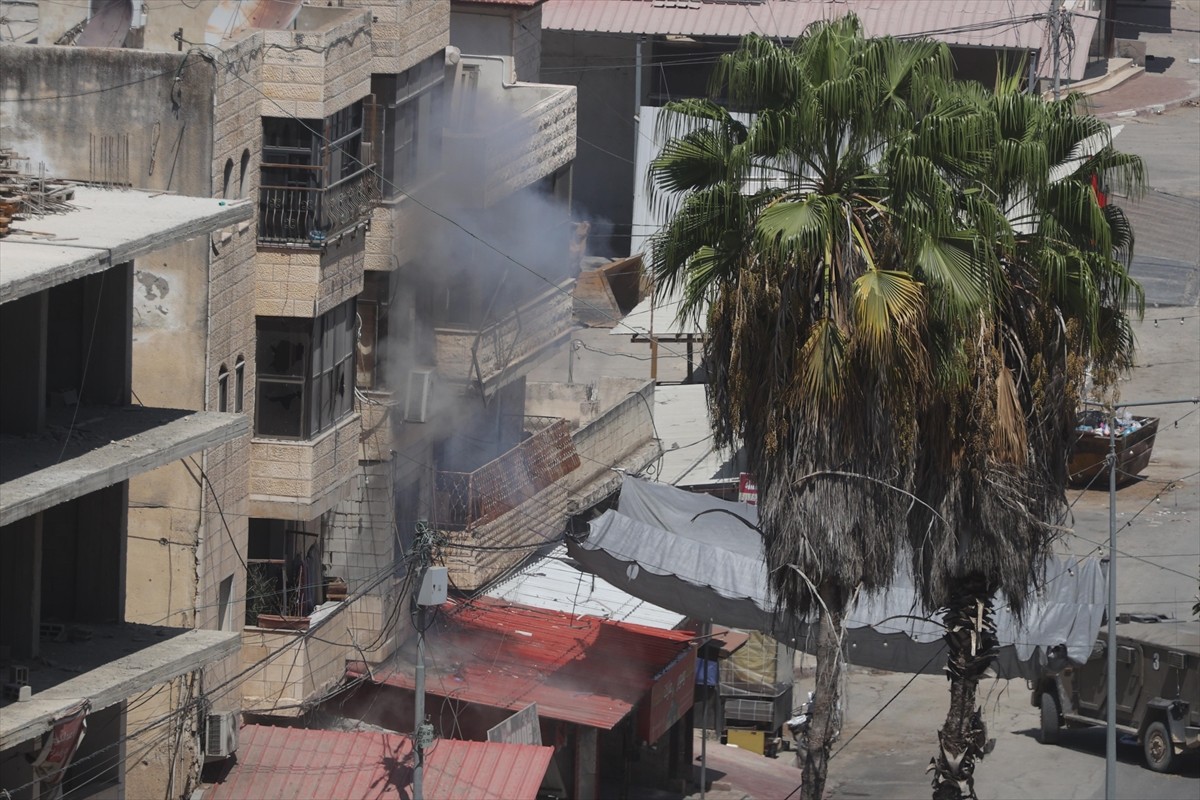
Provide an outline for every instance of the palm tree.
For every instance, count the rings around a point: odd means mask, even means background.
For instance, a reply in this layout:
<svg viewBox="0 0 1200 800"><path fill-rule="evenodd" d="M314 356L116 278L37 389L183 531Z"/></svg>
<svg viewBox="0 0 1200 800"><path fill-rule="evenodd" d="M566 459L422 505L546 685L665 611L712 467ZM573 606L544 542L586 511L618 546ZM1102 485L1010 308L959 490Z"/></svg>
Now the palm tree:
<svg viewBox="0 0 1200 800"><path fill-rule="evenodd" d="M787 616L820 611L816 700L806 751L802 797L821 798L835 729L842 615L856 592L884 589L901 558L911 558L926 610L945 609L952 701L933 764L935 797L971 796L974 762L986 749L986 734L974 704L975 688L995 652L990 602L997 590L1018 613L1034 584L1062 512L1069 433L1084 364L1092 363L1103 382L1128 363L1131 341L1125 308L1141 298L1121 259L1132 239L1120 211L1097 204L1092 176L1138 183L1141 162L1113 151L1102 123L1075 112L1073 101L1049 105L1006 82L994 92L950 81L947 50L935 43L864 38L856 19L817 24L789 49L752 35L719 64L712 91L727 102L685 101L668 105L668 143L652 165L649 181L672 218L652 245L651 264L660 285L683 288L686 314L707 309L710 416L720 443L742 442L759 481L760 515L774 592Z"/></svg>
<svg viewBox="0 0 1200 800"><path fill-rule="evenodd" d="M1040 571L1067 511L1065 494L1070 440L1086 367L1090 366L1099 389L1107 388L1131 362L1133 341L1127 312L1142 309L1142 290L1127 272L1133 234L1119 207L1102 202L1096 186L1113 184L1126 191L1139 189L1143 177L1140 159L1114 150L1106 123L1078 111L1078 96L1054 104L1018 91L1014 80L1000 79L994 93L967 86L962 91L986 121L986 157L970 164L959 177L967 185L974 183L1006 216L1008 232L994 241L1002 279L993 285L982 311L966 323L946 326L947 359L964 379L938 393L921 412L921 449L913 491L929 505L916 505L909 517L909 536L924 605L944 609L951 701L932 764L934 799L973 797L974 762L989 749L986 728L975 702L976 687L995 654L992 599L998 591L1017 614L1042 577Z"/></svg>
<svg viewBox="0 0 1200 800"><path fill-rule="evenodd" d="M904 551L905 493L918 462L918 413L923 397L947 380L931 358L928 327L934 319L965 325L999 268L989 243L1000 220L987 203L970 204L944 175L975 157L977 112L947 91L951 61L944 45L865 38L855 17L814 26L790 49L752 35L720 63L713 90L729 102L684 101L668 105L669 141L651 167L650 184L673 215L652 246L651 265L661 286L683 288L686 314L708 306L709 411L720 443L742 442L759 481L759 507L773 589L787 616L820 611L816 701L806 749L802 798L821 798L836 725L842 616L856 591L884 589Z"/></svg>

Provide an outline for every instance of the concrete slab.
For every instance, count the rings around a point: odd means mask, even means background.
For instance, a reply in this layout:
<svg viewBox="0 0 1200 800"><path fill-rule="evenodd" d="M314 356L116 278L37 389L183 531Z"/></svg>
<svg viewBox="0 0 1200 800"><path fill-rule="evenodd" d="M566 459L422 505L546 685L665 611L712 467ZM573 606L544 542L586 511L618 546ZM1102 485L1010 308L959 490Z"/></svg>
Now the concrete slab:
<svg viewBox="0 0 1200 800"><path fill-rule="evenodd" d="M145 626L109 626L117 643L107 642L97 657L88 659L92 664L110 653L112 647L123 645L132 653L101 663L97 667L34 694L31 700L23 702L8 702L0 706L0 751L50 731L54 720L82 700L90 700L93 711L109 707L130 697L237 651L240 646L240 633L233 631L158 629L172 632L174 636L145 645L137 644L138 636L146 636ZM100 645L98 640L94 643L76 645L81 652ZM106 626L82 626L101 629Z"/></svg>
<svg viewBox="0 0 1200 800"><path fill-rule="evenodd" d="M124 407L80 409L70 427L48 426L46 434L27 436L5 435L0 440L0 527L67 501L114 484L205 449L236 439L249 431L249 418L244 415L128 406ZM64 449L62 440L69 437L69 442Z"/></svg>
<svg viewBox="0 0 1200 800"><path fill-rule="evenodd" d="M11 234L0 241L0 304L91 274L162 248L251 218L254 210L250 200L229 201L132 190L125 191L82 186L76 187L71 211L15 222Z"/></svg>

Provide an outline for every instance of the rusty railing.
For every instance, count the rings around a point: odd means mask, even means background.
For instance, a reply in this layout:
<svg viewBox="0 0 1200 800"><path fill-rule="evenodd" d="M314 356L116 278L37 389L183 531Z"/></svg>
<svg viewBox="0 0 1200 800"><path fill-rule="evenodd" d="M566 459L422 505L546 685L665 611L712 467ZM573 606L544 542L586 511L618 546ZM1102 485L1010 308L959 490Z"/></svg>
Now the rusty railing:
<svg viewBox="0 0 1200 800"><path fill-rule="evenodd" d="M437 518L437 528L444 530L468 530L493 521L579 467L581 462L573 441L567 420L557 419L499 457L470 473L452 472L437 472L435 485Z"/></svg>
<svg viewBox="0 0 1200 800"><path fill-rule="evenodd" d="M304 187L265 185L260 188L258 239L260 244L300 244L317 245L365 220L373 205L379 200L379 189L374 165L367 165L354 173L326 187ZM265 169L277 167L281 170L296 170L297 165L276 165L264 164Z"/></svg>

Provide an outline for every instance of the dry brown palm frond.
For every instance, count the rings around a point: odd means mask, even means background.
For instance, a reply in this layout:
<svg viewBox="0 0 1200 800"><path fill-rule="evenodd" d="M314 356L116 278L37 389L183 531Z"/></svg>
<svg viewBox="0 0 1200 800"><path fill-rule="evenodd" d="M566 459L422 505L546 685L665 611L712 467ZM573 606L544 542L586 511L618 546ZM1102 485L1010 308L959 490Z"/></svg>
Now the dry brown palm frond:
<svg viewBox="0 0 1200 800"><path fill-rule="evenodd" d="M1023 465L1026 459L1027 445L1027 438L1025 422L1013 373L1008 367L1001 365L995 379L996 395L996 410L995 427L993 433L993 450L997 459L1004 463Z"/></svg>

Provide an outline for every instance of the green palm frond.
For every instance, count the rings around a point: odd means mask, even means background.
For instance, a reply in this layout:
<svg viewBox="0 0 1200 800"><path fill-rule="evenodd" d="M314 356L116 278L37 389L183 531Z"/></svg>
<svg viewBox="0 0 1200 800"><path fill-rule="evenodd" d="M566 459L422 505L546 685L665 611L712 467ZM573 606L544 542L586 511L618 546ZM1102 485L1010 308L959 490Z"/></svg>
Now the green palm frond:
<svg viewBox="0 0 1200 800"><path fill-rule="evenodd" d="M922 285L909 274L904 272L877 269L870 269L854 281L855 326L869 359L876 363L890 363L894 361L890 354L895 349L902 353L906 362L913 362L917 355L913 350L915 337L924 313L925 296Z"/></svg>

